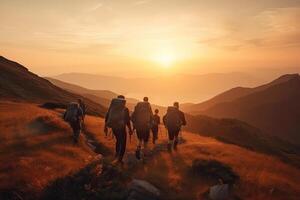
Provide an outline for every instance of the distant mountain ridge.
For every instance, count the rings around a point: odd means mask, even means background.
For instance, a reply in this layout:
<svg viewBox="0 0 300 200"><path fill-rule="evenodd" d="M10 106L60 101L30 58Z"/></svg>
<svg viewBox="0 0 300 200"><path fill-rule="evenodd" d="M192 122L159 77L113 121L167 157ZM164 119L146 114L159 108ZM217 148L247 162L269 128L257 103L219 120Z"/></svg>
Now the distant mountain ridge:
<svg viewBox="0 0 300 200"><path fill-rule="evenodd" d="M217 95L214 97L208 100L201 103L195 104L190 103L188 104L184 104L183 110L187 112L196 113L198 113L207 109L219 103L229 102L234 100L251 94L252 93L257 92L278 84L283 83L290 80L295 78L299 78L299 74L285 74L287 75L283 75L269 83L256 87L252 88L242 87L236 87Z"/></svg>
<svg viewBox="0 0 300 200"><path fill-rule="evenodd" d="M35 74L31 72L25 67L16 62L12 61L0 56L0 100L13 101L19 101L35 103L41 104L50 102L55 103L59 103L66 104L72 101L77 101L78 98L83 98L88 107L88 112L92 114L103 116L106 110L105 107L77 94L72 93L62 89L54 85L46 79L42 78Z"/></svg>
<svg viewBox="0 0 300 200"><path fill-rule="evenodd" d="M108 90L123 94L139 99L144 95L149 96L152 100L153 103L164 105L169 105L176 101L182 102L193 101L195 102L210 98L214 95L222 92L237 85L253 87L260 84L264 81L253 76L243 73L236 72L234 73L215 73L199 75L190 75L184 74L165 76L161 76L153 78L126 78L110 76L97 75L93 74L75 73L62 74L57 76L52 77L52 78L84 87L89 89Z"/></svg>
<svg viewBox="0 0 300 200"><path fill-rule="evenodd" d="M287 74L289 75L284 75L269 83L255 88L235 88L219 95L209 101L189 107L191 113L208 115L208 116L220 118L232 118L239 119L259 128L263 131L267 133L294 143L300 144L300 136L299 132L300 128L300 78L299 74Z"/></svg>

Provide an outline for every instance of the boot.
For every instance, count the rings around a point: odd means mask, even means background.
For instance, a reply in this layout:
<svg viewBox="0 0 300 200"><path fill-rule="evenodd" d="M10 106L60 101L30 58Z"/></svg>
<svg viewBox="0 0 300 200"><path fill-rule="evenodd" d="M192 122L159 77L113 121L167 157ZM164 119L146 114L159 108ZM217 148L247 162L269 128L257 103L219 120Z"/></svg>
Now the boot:
<svg viewBox="0 0 300 200"><path fill-rule="evenodd" d="M178 142L177 138L174 142L173 147L176 152L177 149Z"/></svg>
<svg viewBox="0 0 300 200"><path fill-rule="evenodd" d="M170 143L168 143L167 146L168 151L171 152L172 152L172 144Z"/></svg>

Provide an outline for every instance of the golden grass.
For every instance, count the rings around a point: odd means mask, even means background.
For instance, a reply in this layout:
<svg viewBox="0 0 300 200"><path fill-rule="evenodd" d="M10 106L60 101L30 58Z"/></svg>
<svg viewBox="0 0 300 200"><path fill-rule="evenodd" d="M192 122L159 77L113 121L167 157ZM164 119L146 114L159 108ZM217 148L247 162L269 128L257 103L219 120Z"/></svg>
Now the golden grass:
<svg viewBox="0 0 300 200"><path fill-rule="evenodd" d="M183 136L186 142L180 145L178 151L171 154L164 150L159 152L156 156L148 160L146 164L139 163L137 168L131 169L124 168L135 178L146 179L155 185L163 191L163 198L170 199L195 199L212 185L214 181L204 178L191 176L188 172L193 160L198 158L209 159L214 159L229 165L240 177L240 181L235 188L236 193L243 199L297 199L300 195L300 170L272 156L255 152L233 145L223 143L212 138L201 136L184 131ZM71 135L71 130L67 124L61 120L61 112L50 111L39 108L35 105L0 102L0 126L1 130L0 137L0 160L5 162L0 162L0 188L15 188L27 191L40 191L51 181L80 169L88 164L94 155L83 142L78 146L72 144ZM114 140L111 136L106 137L103 132L103 119L95 117L86 116L86 132L109 150L107 157L111 160L114 150ZM132 142L128 142L127 155L133 155L136 147L136 139L133 135ZM159 145L164 147L167 139L164 128L159 134Z"/></svg>
<svg viewBox="0 0 300 200"><path fill-rule="evenodd" d="M255 152L249 150L235 145L223 143L212 138L202 136L186 132L184 132L183 136L186 142L180 145L177 153L168 154L165 150L145 164L134 170L133 175L136 178L146 179L162 189L166 194L166 198L174 199L178 198L187 199L194 199L214 183L207 180L196 179L186 174L191 165L193 160L198 158L209 159L214 159L229 165L241 178L235 189L239 197L243 199L297 199L300 194L300 170L293 166L286 164L276 157ZM87 117L87 129L90 133L94 134L98 141L102 143L113 151L115 141L110 138L106 138L103 132L103 119L92 117ZM136 143L134 138L131 143L128 143L127 154L133 154L134 152ZM164 128L162 128L162 132L159 135L159 143L165 143L167 140Z"/></svg>
<svg viewBox="0 0 300 200"><path fill-rule="evenodd" d="M72 144L71 130L68 125L61 118L59 113L46 110L40 108L35 105L15 103L1 102L0 107L1 120L0 123L1 132L0 137L0 161L0 189L15 189L22 192L35 191L40 191L51 181L69 174L70 172L78 170L87 164L94 154L83 144L76 146Z"/></svg>

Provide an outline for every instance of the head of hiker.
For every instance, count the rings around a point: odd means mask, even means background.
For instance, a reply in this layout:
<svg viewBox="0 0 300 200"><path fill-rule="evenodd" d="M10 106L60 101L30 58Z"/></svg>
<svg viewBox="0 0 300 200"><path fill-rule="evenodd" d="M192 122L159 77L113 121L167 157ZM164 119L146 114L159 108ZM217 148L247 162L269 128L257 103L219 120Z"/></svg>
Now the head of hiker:
<svg viewBox="0 0 300 200"><path fill-rule="evenodd" d="M179 102L174 102L173 106L178 109L179 109Z"/></svg>
<svg viewBox="0 0 300 200"><path fill-rule="evenodd" d="M118 95L117 98L121 99L125 99L125 96L123 95Z"/></svg>
<svg viewBox="0 0 300 200"><path fill-rule="evenodd" d="M159 110L157 109L155 109L155 114L158 114L159 112Z"/></svg>
<svg viewBox="0 0 300 200"><path fill-rule="evenodd" d="M80 105L82 103L82 99L79 99L77 100Z"/></svg>
<svg viewBox="0 0 300 200"><path fill-rule="evenodd" d="M148 102L149 98L148 100L148 97L144 97L143 100L144 102Z"/></svg>

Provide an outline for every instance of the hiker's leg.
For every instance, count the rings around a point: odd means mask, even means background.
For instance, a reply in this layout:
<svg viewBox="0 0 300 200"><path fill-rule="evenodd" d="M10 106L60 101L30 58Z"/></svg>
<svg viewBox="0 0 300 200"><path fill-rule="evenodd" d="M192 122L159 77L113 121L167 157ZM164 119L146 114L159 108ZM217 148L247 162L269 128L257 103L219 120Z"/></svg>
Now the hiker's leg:
<svg viewBox="0 0 300 200"><path fill-rule="evenodd" d="M141 130L137 129L136 128L136 133L138 138L138 142L136 152L136 158L139 159L141 158L140 155L141 148L142 144L143 138L141 134Z"/></svg>
<svg viewBox="0 0 300 200"><path fill-rule="evenodd" d="M177 149L178 141L180 140L178 140L180 129L176 129L175 131L174 129L174 143L173 147L176 151Z"/></svg>
<svg viewBox="0 0 300 200"><path fill-rule="evenodd" d="M153 143L154 145L158 137L158 127L154 127L152 130L153 136L152 140L153 138Z"/></svg>
<svg viewBox="0 0 300 200"><path fill-rule="evenodd" d="M124 129L120 131L119 140L120 138L119 157L119 161L122 161L123 159L123 157L125 153L126 148L126 144L127 136L126 129Z"/></svg>
<svg viewBox="0 0 300 200"><path fill-rule="evenodd" d="M71 122L70 125L73 131L73 138L75 143L79 142L78 141L78 139L80 132L80 126L78 126L77 122Z"/></svg>
<svg viewBox="0 0 300 200"><path fill-rule="evenodd" d="M139 128L137 131L136 129L136 132L138 140L137 149L141 149L142 144L143 140L143 137L142 132Z"/></svg>
<svg viewBox="0 0 300 200"><path fill-rule="evenodd" d="M115 157L116 159L119 155L120 149L120 143L119 134L120 136L119 130L115 129L112 129L113 135L114 135L116 139L115 150Z"/></svg>
<svg viewBox="0 0 300 200"><path fill-rule="evenodd" d="M143 151L144 155L147 155L148 153L148 143L150 136L150 130L149 128L145 128L143 131L143 143L144 143L143 147Z"/></svg>
<svg viewBox="0 0 300 200"><path fill-rule="evenodd" d="M173 142L174 138L174 130L170 128L168 128L168 134L169 140L167 146L169 151L173 150L172 149Z"/></svg>

